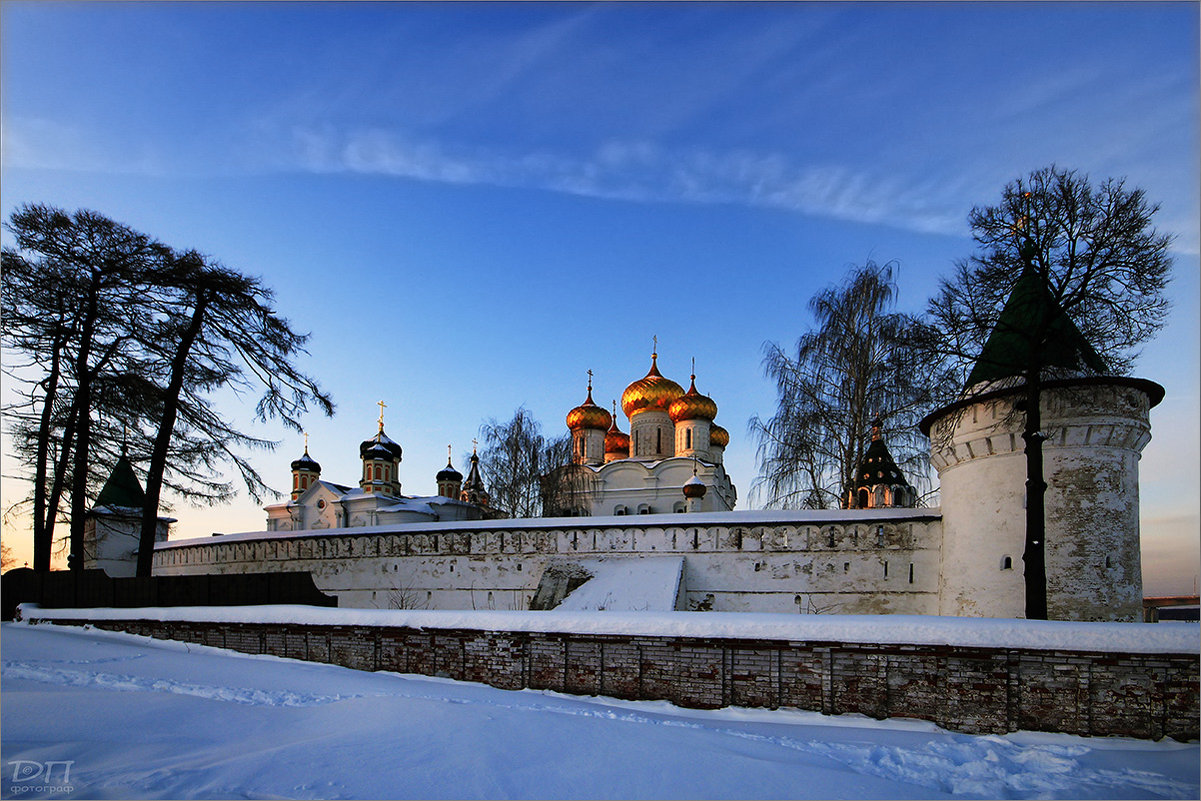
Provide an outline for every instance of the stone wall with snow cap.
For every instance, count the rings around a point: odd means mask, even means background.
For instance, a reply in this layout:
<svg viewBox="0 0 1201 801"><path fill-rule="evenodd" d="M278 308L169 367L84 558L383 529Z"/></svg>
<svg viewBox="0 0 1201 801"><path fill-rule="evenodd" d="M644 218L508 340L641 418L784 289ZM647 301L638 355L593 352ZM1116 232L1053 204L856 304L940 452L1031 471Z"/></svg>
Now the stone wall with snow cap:
<svg viewBox="0 0 1201 801"><path fill-rule="evenodd" d="M338 596L340 605L367 608L527 610L547 566L588 557L683 558L681 607L696 610L801 613L936 613L941 523L937 510L752 511L452 522L325 530L252 532L165 543L155 549L155 575L281 571L310 571L320 591Z"/></svg>

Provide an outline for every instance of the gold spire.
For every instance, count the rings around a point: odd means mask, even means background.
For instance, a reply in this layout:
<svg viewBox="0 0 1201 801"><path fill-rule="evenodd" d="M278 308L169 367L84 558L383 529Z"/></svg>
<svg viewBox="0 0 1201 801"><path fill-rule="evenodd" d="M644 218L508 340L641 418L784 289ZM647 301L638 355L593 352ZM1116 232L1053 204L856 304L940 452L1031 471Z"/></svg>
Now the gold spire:
<svg viewBox="0 0 1201 801"><path fill-rule="evenodd" d="M384 430L384 410L386 406L385 402L381 400L376 403L380 408L380 413L378 422L379 426L379 431L382 433Z"/></svg>

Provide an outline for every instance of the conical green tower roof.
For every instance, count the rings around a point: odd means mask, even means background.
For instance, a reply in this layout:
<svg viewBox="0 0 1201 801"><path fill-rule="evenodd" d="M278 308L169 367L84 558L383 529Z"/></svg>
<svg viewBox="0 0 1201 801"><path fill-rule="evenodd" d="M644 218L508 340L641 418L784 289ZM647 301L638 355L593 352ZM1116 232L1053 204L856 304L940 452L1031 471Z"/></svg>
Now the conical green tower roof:
<svg viewBox="0 0 1201 801"><path fill-rule="evenodd" d="M145 502L145 495L143 489L131 464L124 454L122 454L96 500L96 506L133 508L141 509Z"/></svg>
<svg viewBox="0 0 1201 801"><path fill-rule="evenodd" d="M1026 267L1017 281L990 335L967 380L968 388L983 382L1023 375L1032 361L1032 351L1038 349L1038 361L1044 368L1053 366L1077 370L1086 367L1101 374L1109 370L1105 362L1062 309L1034 270ZM1035 337L1040 329L1046 331L1043 337Z"/></svg>

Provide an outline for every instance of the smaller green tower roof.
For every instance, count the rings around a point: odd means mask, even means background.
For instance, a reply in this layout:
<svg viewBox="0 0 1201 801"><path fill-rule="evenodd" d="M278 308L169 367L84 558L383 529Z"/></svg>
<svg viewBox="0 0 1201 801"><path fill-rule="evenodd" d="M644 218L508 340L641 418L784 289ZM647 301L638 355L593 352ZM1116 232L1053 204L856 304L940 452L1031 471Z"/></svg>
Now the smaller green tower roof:
<svg viewBox="0 0 1201 801"><path fill-rule="evenodd" d="M1098 373L1106 373L1109 367L1055 300L1035 271L1027 267L1016 282L1004 307L967 380L968 388L980 383L1022 375L1031 361L1032 349L1040 349L1038 361L1045 367L1060 367L1078 371L1086 367ZM1043 328L1046 333L1041 341L1035 341L1034 332Z"/></svg>
<svg viewBox="0 0 1201 801"><path fill-rule="evenodd" d="M141 509L145 502L145 494L132 465L123 453L115 465L110 476L101 490L94 506L134 508Z"/></svg>

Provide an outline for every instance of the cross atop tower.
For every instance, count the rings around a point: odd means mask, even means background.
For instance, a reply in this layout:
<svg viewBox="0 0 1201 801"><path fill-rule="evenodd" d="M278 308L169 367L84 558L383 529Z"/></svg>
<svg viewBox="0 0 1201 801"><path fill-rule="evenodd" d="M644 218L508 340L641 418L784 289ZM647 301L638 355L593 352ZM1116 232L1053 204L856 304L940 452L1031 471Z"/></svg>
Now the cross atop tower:
<svg viewBox="0 0 1201 801"><path fill-rule="evenodd" d="M380 408L379 425L379 429L381 433L384 429L384 425L383 420L384 414L384 410L387 406L384 401L380 400L377 404Z"/></svg>
<svg viewBox="0 0 1201 801"><path fill-rule="evenodd" d="M304 451L306 455L308 452L308 436L307 432L303 432L304 442Z"/></svg>
<svg viewBox="0 0 1201 801"><path fill-rule="evenodd" d="M590 393L592 386L592 382L593 372L590 368L588 371L587 369L588 379L588 389Z"/></svg>
<svg viewBox="0 0 1201 801"><path fill-rule="evenodd" d="M652 355L657 357L657 335L653 335L653 348Z"/></svg>

